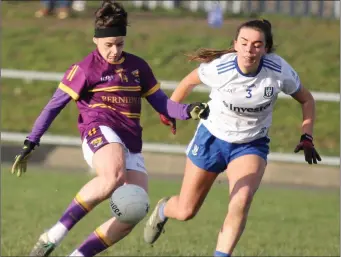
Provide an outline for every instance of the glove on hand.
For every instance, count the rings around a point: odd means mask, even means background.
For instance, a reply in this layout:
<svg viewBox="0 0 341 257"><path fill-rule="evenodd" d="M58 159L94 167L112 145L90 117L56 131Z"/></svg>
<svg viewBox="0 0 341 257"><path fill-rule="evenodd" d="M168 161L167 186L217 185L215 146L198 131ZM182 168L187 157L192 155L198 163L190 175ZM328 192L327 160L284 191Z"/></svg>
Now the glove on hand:
<svg viewBox="0 0 341 257"><path fill-rule="evenodd" d="M30 156L32 151L38 144L35 143L30 141L31 140L26 139L24 142L24 144L20 153L19 154L15 156L15 160L11 171L12 174L16 174L19 178L25 171L26 173L27 165L27 160L28 160Z"/></svg>
<svg viewBox="0 0 341 257"><path fill-rule="evenodd" d="M189 105L187 109L187 114L194 120L203 119L207 119L207 118L209 115L210 110L208 105L207 103L203 103L197 102Z"/></svg>
<svg viewBox="0 0 341 257"><path fill-rule="evenodd" d="M313 164L311 163L317 164L317 160L320 161L321 161L321 157L320 156L316 150L313 143L313 137L307 134L303 134L301 137L300 142L296 147L294 151L296 153L297 153L302 150L304 151L305 159L305 161L309 163L309 164Z"/></svg>

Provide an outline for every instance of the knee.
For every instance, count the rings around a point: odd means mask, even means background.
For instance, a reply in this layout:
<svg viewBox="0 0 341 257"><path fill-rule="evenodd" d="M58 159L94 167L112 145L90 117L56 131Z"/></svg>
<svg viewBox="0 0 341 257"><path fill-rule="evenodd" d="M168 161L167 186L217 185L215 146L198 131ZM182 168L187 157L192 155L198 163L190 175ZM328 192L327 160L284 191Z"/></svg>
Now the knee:
<svg viewBox="0 0 341 257"><path fill-rule="evenodd" d="M177 220L182 221L186 221L190 220L194 218L197 212L194 208L191 208L188 207L184 208L180 208L178 211L177 216Z"/></svg>
<svg viewBox="0 0 341 257"><path fill-rule="evenodd" d="M248 188L247 188L239 190L230 200L229 209L229 213L232 214L240 216L243 216L247 214L252 202L254 194L253 190L252 190Z"/></svg>
<svg viewBox="0 0 341 257"><path fill-rule="evenodd" d="M118 171L114 171L108 172L104 175L102 175L98 176L101 182L101 189L103 193L105 199L110 197L110 196L115 189L124 184L125 180L124 171L122 170Z"/></svg>

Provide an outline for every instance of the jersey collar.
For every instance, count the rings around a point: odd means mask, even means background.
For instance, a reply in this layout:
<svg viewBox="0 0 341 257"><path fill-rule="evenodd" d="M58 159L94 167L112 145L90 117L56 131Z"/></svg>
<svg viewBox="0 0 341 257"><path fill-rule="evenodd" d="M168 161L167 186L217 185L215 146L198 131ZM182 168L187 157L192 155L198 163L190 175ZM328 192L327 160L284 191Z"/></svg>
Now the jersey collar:
<svg viewBox="0 0 341 257"><path fill-rule="evenodd" d="M262 68L263 64L263 56L261 59L257 70L256 73L250 74L246 74L241 71L238 65L237 59L237 55L234 60L235 66L239 74L243 75L241 76L250 77L254 77L258 75Z"/></svg>
<svg viewBox="0 0 341 257"><path fill-rule="evenodd" d="M122 64L125 60L126 59L125 52L123 51L119 60L115 62L107 62L101 55L98 49L99 48L96 48L95 53L100 59L103 62L110 64Z"/></svg>

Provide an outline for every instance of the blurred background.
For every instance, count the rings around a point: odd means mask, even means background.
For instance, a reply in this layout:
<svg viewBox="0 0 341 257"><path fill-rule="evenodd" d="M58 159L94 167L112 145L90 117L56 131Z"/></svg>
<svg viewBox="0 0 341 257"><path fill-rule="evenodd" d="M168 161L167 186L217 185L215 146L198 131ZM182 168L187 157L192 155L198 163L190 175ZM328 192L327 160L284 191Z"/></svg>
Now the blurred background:
<svg viewBox="0 0 341 257"><path fill-rule="evenodd" d="M142 57L150 64L163 89L169 95L184 76L199 64L188 62L185 55L201 47L223 49L229 47L238 25L248 19L265 18L271 21L278 54L288 61L298 73L304 86L311 90L316 100L317 114L314 135L314 142L324 161L316 166L305 165L303 154L293 154L293 150L298 142L301 134L301 110L296 101L281 95L276 104L271 132L271 152L264 182L252 212L247 231L236 251L236 255L287 255L326 255L339 256L339 213L340 105L340 1L121 1L129 13L129 27L125 50ZM1 1L2 33L1 66L2 184L2 229L1 246L3 255L27 255L36 236L59 216L81 185L93 175L83 160L77 128L77 108L72 102L62 111L44 137L31 159L28 173L25 179L18 180L10 176L8 170L25 137L30 131L35 120L56 89L63 74L71 64L80 60L95 48L92 42L94 12L100 5L101 1L62 1L48 0L44 1ZM222 174L198 217L185 225L175 222L157 247L151 248L143 244L139 228L126 240L103 255L142 255L165 256L176 255L207 256L213 253L216 235L225 214L228 200L225 176ZM193 121L178 121L177 135L171 135L169 128L160 124L159 115L143 100L142 124L146 165L151 177L150 195L153 203L161 196L178 192L184 167L184 152L198 124ZM89 226L79 226L77 236L71 238L57 250L57 254L65 254L89 232ZM208 101L209 90L201 85L186 101ZM90 219L96 220L95 225L108 215L108 206L104 207ZM19 228L32 237L17 244L15 229ZM17 213L30 213L29 218L24 218ZM210 219L212 210L217 213L214 220ZM182 229L187 226L187 233Z"/></svg>

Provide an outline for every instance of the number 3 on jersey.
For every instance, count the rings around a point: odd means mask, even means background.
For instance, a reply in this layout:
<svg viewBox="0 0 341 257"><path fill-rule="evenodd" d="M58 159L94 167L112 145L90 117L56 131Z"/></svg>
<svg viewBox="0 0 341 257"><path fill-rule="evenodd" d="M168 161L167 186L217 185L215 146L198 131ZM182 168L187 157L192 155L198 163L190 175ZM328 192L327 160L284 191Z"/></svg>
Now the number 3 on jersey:
<svg viewBox="0 0 341 257"><path fill-rule="evenodd" d="M247 94L246 98L251 98L252 96L251 92L253 91L249 88L247 89L246 90Z"/></svg>

